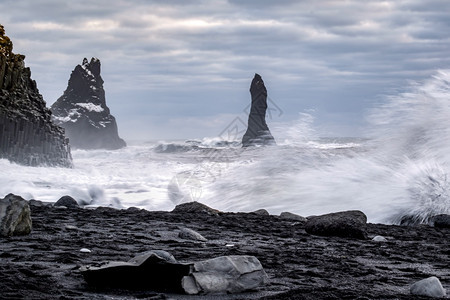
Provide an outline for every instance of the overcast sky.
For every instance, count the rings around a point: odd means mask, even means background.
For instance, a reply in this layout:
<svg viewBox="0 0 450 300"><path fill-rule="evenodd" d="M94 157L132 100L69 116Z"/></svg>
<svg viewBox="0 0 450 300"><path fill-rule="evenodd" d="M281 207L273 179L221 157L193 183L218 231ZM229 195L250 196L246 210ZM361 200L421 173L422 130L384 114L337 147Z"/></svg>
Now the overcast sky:
<svg viewBox="0 0 450 300"><path fill-rule="evenodd" d="M255 72L260 74L265 82L271 100L269 105L273 110L268 122L275 132L280 131L280 125L295 122L301 113L310 113L314 118L313 127L323 136L347 136L364 135L365 118L368 110L384 100L386 95L401 92L410 81L419 81L429 78L436 70L450 68L450 0L429 0L367 1L353 0L319 1L267 0L149 1L81 0L73 1L51 0L0 0L0 20L14 44L14 52L26 55L26 65L31 67L32 75L49 106L64 92L72 69L85 58L98 57L101 61L107 103L118 122L120 135L128 140L139 138L150 139L197 138L217 136L238 117L247 122L245 110L250 101L249 86Z"/></svg>

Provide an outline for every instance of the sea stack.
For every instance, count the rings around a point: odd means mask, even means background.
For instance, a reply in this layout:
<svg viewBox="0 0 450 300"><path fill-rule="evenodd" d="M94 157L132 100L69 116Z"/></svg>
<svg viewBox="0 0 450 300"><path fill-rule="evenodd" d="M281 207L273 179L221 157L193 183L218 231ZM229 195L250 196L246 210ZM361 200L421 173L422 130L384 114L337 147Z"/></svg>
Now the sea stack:
<svg viewBox="0 0 450 300"><path fill-rule="evenodd" d="M273 137L270 132L265 119L267 107L267 90L261 77L259 74L255 74L250 87L251 98L252 98L251 108L248 121L248 127L246 132L243 137L242 142L242 146L245 147L259 145L274 145L275 141Z"/></svg>
<svg viewBox="0 0 450 300"><path fill-rule="evenodd" d="M99 59L93 58L89 61L84 57L82 64L76 66L72 72L68 82L68 86L64 93L51 107L55 123L65 128L67 137L69 137L71 146L80 149L108 149L112 150L121 148L126 146L125 141L119 137L117 125L115 118L110 114L110 110L106 104L105 93L103 86L104 81L100 75L101 64Z"/></svg>
<svg viewBox="0 0 450 300"><path fill-rule="evenodd" d="M31 79L31 69L25 66L24 55L12 53L13 45L11 41L5 34L4 26L0 25L0 158L5 158L16 163L33 166L41 165L71 167L72 161L68 140L64 134L64 130L52 122L51 113L38 89L35 81Z"/></svg>

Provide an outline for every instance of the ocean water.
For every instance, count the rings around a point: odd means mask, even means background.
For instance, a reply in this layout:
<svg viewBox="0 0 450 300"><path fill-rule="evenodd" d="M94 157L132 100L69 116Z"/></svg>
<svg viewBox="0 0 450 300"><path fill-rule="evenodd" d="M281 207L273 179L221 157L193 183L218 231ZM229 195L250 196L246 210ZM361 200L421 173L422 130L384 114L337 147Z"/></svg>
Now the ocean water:
<svg viewBox="0 0 450 300"><path fill-rule="evenodd" d="M426 223L431 216L450 212L450 99L450 71L438 71L436 75L422 83L412 85L407 92L393 96L368 114L369 125L364 138L322 138L315 135L311 116L303 113L295 125L277 129L284 136L275 136L278 146L242 148L238 138L229 140L218 137L183 141L153 141L132 144L123 149L113 151L101 150L90 151L72 150L75 168L25 167L0 159L0 198L11 192L25 198L54 202L64 195L70 195L84 205L124 208L133 206L153 210L171 210L178 204L190 201L198 201L223 211L251 211L264 208L274 215L286 211L308 216L353 209L361 210L368 216L369 223L399 223L403 215Z"/></svg>

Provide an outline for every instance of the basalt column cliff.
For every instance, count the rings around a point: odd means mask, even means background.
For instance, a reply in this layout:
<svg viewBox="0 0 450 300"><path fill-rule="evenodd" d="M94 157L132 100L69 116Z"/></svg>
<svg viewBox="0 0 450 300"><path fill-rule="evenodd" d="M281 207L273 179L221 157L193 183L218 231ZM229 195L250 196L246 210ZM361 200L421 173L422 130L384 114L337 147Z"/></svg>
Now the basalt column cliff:
<svg viewBox="0 0 450 300"><path fill-rule="evenodd" d="M25 55L16 54L12 52L13 44L5 34L4 28L0 24L0 158L5 158L17 163L34 166L42 165L72 167L72 161L68 141L64 134L64 130L51 121L51 113L38 89L35 81L31 79L31 69L24 66Z"/></svg>
<svg viewBox="0 0 450 300"><path fill-rule="evenodd" d="M243 137L242 142L243 147L258 145L272 145L276 143L273 137L270 132L265 119L267 107L267 90L261 77L259 74L255 74L251 84L250 91L252 100L251 107L248 122L248 127L246 132Z"/></svg>
<svg viewBox="0 0 450 300"><path fill-rule="evenodd" d="M105 92L103 88L103 80L100 74L101 65L100 60L93 57L89 63L85 57L81 66L77 64L70 77L67 88L64 93L51 107L55 123L65 128L72 147L83 149L118 149L126 146L125 141L120 138L118 134L118 130L115 118L110 113L108 106L106 105Z"/></svg>

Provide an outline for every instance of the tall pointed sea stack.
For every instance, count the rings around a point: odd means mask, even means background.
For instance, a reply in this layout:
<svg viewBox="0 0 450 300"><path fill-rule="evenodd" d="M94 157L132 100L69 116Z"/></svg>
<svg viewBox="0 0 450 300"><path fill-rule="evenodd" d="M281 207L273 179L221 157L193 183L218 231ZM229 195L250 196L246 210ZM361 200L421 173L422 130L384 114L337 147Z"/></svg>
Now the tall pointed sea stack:
<svg viewBox="0 0 450 300"><path fill-rule="evenodd" d="M0 158L5 158L17 163L34 166L41 165L72 167L72 160L69 145L63 129L53 123L51 119L51 113L38 89L35 81L31 79L31 69L25 66L24 55L12 53L13 44L5 34L4 27L0 24Z"/></svg>
<svg viewBox="0 0 450 300"><path fill-rule="evenodd" d="M243 137L242 142L242 146L245 147L257 145L271 145L275 144L275 140L271 134L265 120L266 113L267 107L267 90L261 77L259 74L255 74L250 87L251 98L252 98L251 108L248 121L248 127L246 132Z"/></svg>
<svg viewBox="0 0 450 300"><path fill-rule="evenodd" d="M83 149L118 149L126 146L125 141L120 138L118 134L118 130L115 118L110 113L110 111L106 104L105 93L103 86L104 81L100 75L100 60L96 58L92 58L90 62L84 57L82 65L77 65L71 74L67 88L64 93L51 107L54 121L59 125L65 128L66 134L69 138L72 147Z"/></svg>

